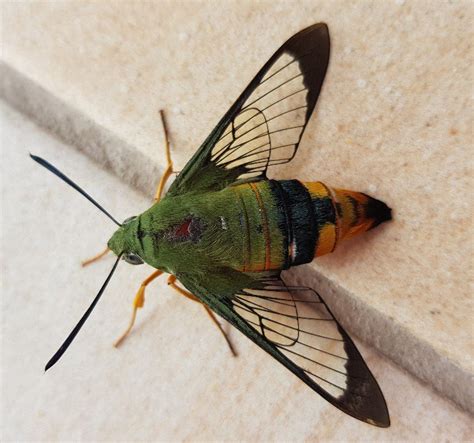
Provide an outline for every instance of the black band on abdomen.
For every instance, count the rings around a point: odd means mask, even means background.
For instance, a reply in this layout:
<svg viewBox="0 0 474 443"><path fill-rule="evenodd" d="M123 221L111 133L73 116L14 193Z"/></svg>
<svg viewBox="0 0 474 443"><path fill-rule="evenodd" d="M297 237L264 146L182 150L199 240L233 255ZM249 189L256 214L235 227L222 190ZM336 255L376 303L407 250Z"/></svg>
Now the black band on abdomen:
<svg viewBox="0 0 474 443"><path fill-rule="evenodd" d="M310 262L313 260L317 234L316 224L314 218L314 214L311 197L309 193L302 183L296 180L288 180L284 181L273 182L273 187L278 189L278 196L282 201L282 208L286 214L286 218L288 245L288 264L292 266Z"/></svg>

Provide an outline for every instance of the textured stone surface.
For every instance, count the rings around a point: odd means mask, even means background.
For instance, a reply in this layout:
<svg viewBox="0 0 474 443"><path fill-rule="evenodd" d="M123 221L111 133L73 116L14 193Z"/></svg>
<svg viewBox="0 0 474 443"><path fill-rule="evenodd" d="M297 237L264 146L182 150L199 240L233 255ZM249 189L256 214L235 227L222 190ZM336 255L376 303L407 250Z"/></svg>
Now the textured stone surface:
<svg viewBox="0 0 474 443"><path fill-rule="evenodd" d="M470 192L472 188L472 113L471 109L473 13L472 2L307 2L211 3L74 3L3 3L3 40L4 78L13 81L2 88L6 97L129 181L152 194L157 166L163 163L158 108L167 109L175 161L179 169L264 62L285 39L303 27L322 20L329 24L332 41L332 59L319 104L292 166L274 171L274 176L326 181L333 185L368 192L386 201L394 208L395 222L351 242L313 265L338 297L328 294L348 326L391 357L472 411L472 297L470 292L472 243L466 240L472 233ZM35 94L21 94L26 84L41 86ZM32 81L20 82L15 72ZM43 97L56 97L50 103Z"/></svg>
<svg viewBox="0 0 474 443"><path fill-rule="evenodd" d="M472 418L369 348L360 347L384 391L391 413L392 427L386 430L377 429L349 417L335 409L235 330L230 333L240 355L233 359L219 334L200 307L171 292L162 279L148 287L146 307L139 314L137 328L118 351L110 345L128 321L133 295L139 283L152 270L120 263L102 299L74 343L57 365L44 374L43 366L88 306L112 265L111 257L84 270L78 261L99 249L115 226L84 199L28 158L29 150L52 161L87 190L115 216L123 218L148 206L148 201L77 152L63 145L2 104L1 108L2 130L2 236L1 240L2 294L2 441L66 441L214 440L399 441L472 441Z"/></svg>

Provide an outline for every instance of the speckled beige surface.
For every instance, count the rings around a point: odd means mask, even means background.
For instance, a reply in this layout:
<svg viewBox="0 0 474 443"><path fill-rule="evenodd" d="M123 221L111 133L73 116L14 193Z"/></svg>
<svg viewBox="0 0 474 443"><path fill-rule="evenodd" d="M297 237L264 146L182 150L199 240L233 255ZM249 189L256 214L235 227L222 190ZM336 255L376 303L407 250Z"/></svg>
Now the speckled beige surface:
<svg viewBox="0 0 474 443"><path fill-rule="evenodd" d="M292 167L275 171L274 176L326 181L333 185L368 192L388 202L394 209L395 221L347 245L312 265L333 287L344 302L346 321L353 322L352 328L392 358L472 410L472 272L472 232L470 191L472 187L472 70L473 4L469 2L309 2L209 3L3 3L3 58L10 73L12 68L59 100L53 109L37 101L29 107L12 85L2 88L11 101L30 112L142 189L156 180L149 173L152 164L160 164L162 135L157 115L159 107L167 110L175 161L180 168L263 63L284 40L303 27L322 20L329 24L332 41L332 59L319 104ZM61 118L60 105L81 115L82 120Z"/></svg>
<svg viewBox="0 0 474 443"><path fill-rule="evenodd" d="M1 246L2 298L2 412L1 441L188 441L235 440L260 441L400 441L420 442L473 441L472 418L366 346L360 348L383 389L390 409L392 426L385 430L366 425L338 411L235 330L230 333L240 355L233 359L223 341L201 308L170 291L163 280L154 282L148 289L145 308L139 315L137 327L121 349L113 349L112 343L127 322L132 298L139 283L151 269L120 264L102 299L74 343L58 364L44 375L43 366L85 310L113 264L111 257L84 270L78 261L97 249L114 230L114 225L90 204L57 179L30 160L27 154L29 150L50 160L76 180L118 217L125 217L147 207L148 200L80 154L41 131L23 117L0 103L2 127L2 231Z"/></svg>

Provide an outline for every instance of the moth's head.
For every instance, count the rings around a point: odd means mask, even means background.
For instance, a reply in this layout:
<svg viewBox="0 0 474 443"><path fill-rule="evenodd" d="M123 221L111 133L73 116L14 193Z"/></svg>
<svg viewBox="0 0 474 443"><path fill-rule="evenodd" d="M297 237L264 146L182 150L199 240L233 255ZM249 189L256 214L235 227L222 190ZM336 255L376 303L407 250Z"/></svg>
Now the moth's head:
<svg viewBox="0 0 474 443"><path fill-rule="evenodd" d="M117 256L122 255L123 259L129 263L135 265L143 264L143 261L139 254L141 252L136 250L137 244L134 240L136 237L138 229L138 216L134 216L126 219L118 229L117 229L108 242L108 246Z"/></svg>

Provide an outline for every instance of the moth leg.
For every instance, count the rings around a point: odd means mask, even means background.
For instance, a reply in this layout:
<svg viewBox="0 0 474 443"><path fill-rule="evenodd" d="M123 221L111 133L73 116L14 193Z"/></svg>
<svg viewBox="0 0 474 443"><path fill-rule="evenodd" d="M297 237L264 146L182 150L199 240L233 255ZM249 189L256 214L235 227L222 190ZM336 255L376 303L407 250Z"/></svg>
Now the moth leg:
<svg viewBox="0 0 474 443"><path fill-rule="evenodd" d="M115 341L114 346L117 348L126 337L132 329L135 322L137 310L143 307L145 299L144 295L146 286L163 273L162 271L156 270L147 278L143 281L138 290L134 299L133 304L133 309L131 319L129 325L123 334Z"/></svg>
<svg viewBox="0 0 474 443"><path fill-rule="evenodd" d="M155 193L154 199L157 203L160 200L164 187L167 181L173 172L173 165L171 157L170 149L170 145L169 141L168 132L164 115L164 111L160 109L160 115L164 133L165 139L165 147L167 163L167 166L159 182L157 189Z"/></svg>
<svg viewBox="0 0 474 443"><path fill-rule="evenodd" d="M238 355L233 346L233 345L228 336L222 327L222 326L215 316L212 310L205 305L195 296L189 292L181 288L175 284L176 276L170 275L167 282L169 286L170 286L182 295L193 301L200 303L204 308L211 319L218 328L224 337L226 341L233 356L235 357Z"/></svg>
<svg viewBox="0 0 474 443"><path fill-rule="evenodd" d="M107 254L110 250L107 246L103 251L90 258L85 260L81 262L82 267L84 267L96 261L97 261Z"/></svg>

